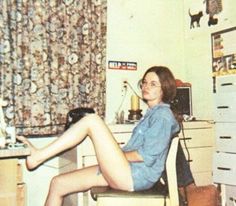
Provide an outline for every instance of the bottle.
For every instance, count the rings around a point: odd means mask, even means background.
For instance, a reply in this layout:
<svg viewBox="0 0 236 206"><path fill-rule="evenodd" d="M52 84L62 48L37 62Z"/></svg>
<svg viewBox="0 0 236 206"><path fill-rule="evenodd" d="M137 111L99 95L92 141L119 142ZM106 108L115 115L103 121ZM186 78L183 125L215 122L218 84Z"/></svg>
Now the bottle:
<svg viewBox="0 0 236 206"><path fill-rule="evenodd" d="M123 109L120 113L120 124L124 124L124 112Z"/></svg>
<svg viewBox="0 0 236 206"><path fill-rule="evenodd" d="M5 133L2 129L1 127L0 129L0 148L5 148L6 142L6 137Z"/></svg>

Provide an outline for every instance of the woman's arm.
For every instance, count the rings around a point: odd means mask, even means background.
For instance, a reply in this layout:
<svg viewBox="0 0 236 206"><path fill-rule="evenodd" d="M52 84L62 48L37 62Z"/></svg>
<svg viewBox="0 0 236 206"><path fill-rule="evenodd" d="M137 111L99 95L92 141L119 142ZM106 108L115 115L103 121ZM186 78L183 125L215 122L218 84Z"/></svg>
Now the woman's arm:
<svg viewBox="0 0 236 206"><path fill-rule="evenodd" d="M142 162L143 160L142 156L136 151L126 151L128 152L124 152L126 159L130 162Z"/></svg>

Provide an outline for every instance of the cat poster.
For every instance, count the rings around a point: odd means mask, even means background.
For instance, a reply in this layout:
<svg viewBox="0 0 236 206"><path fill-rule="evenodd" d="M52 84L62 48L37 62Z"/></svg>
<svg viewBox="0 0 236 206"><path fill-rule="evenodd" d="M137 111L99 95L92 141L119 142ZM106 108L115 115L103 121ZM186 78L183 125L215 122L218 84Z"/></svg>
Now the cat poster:
<svg viewBox="0 0 236 206"><path fill-rule="evenodd" d="M186 31L192 31L190 32L198 31L202 28L203 28L206 21L205 4L203 4L203 1L205 0L196 1L198 0L186 0L184 6L184 17L185 27Z"/></svg>
<svg viewBox="0 0 236 206"><path fill-rule="evenodd" d="M187 25L189 29L199 29L202 27L209 27L214 26L218 24L219 20L218 14L223 10L222 1L223 0L202 0L198 1L194 0L188 0L186 5L185 8L186 25Z"/></svg>
<svg viewBox="0 0 236 206"><path fill-rule="evenodd" d="M192 14L191 13L189 8L190 23L190 29L197 27L200 27L200 21L203 15L203 11L199 11L198 13Z"/></svg>

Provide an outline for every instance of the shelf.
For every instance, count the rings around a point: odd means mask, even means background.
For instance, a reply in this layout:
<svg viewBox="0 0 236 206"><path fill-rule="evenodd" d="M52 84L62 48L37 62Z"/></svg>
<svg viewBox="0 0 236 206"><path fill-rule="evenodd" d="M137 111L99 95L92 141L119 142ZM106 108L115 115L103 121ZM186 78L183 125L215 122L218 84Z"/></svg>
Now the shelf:
<svg viewBox="0 0 236 206"><path fill-rule="evenodd" d="M15 148L13 149L0 149L0 159L3 158L21 157L28 156L30 153L30 149L28 148L19 148L15 149Z"/></svg>

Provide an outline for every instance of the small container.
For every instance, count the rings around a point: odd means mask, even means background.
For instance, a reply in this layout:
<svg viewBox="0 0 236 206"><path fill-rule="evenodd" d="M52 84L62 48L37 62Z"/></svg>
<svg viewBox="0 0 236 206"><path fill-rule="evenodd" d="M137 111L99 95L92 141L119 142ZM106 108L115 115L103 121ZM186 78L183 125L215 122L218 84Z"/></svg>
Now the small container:
<svg viewBox="0 0 236 206"><path fill-rule="evenodd" d="M0 148L5 148L6 142L5 138L4 137L0 137Z"/></svg>
<svg viewBox="0 0 236 206"><path fill-rule="evenodd" d="M6 131L8 135L10 138L9 142L10 141L9 143L14 143L12 144L16 143L16 131L15 127L11 126L7 127L6 126Z"/></svg>
<svg viewBox="0 0 236 206"><path fill-rule="evenodd" d="M120 113L120 118L119 116L120 122L119 120L120 124L124 124L125 120L124 119L124 113L123 109Z"/></svg>

